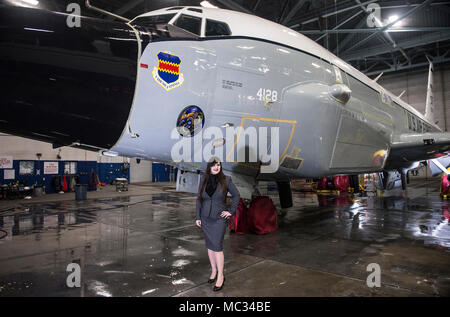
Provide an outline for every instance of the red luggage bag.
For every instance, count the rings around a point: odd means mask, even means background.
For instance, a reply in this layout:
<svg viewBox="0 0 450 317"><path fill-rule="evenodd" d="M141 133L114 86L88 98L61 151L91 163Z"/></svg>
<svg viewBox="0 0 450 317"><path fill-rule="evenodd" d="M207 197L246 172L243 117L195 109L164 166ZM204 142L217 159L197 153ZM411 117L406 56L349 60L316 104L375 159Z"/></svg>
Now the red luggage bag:
<svg viewBox="0 0 450 317"><path fill-rule="evenodd" d="M248 230L256 234L265 234L270 233L278 229L276 208L272 201L269 197L265 196L261 196L253 199L247 212L248 226Z"/></svg>
<svg viewBox="0 0 450 317"><path fill-rule="evenodd" d="M248 209L245 205L242 198L240 200L237 208L235 214L230 217L229 228L231 232L242 233L248 232L248 226L247 215Z"/></svg>
<svg viewBox="0 0 450 317"><path fill-rule="evenodd" d="M342 192L343 191L347 191L347 190L349 186L349 176L345 175L341 175L343 176L335 176L333 177L333 181L334 189Z"/></svg>
<svg viewBox="0 0 450 317"><path fill-rule="evenodd" d="M444 195L449 195L450 189L450 182L448 178L448 175L444 175L442 176L441 189L441 194Z"/></svg>
<svg viewBox="0 0 450 317"><path fill-rule="evenodd" d="M327 177L324 177L320 178L320 179L318 183L317 189L320 190L326 190L327 188L328 179Z"/></svg>

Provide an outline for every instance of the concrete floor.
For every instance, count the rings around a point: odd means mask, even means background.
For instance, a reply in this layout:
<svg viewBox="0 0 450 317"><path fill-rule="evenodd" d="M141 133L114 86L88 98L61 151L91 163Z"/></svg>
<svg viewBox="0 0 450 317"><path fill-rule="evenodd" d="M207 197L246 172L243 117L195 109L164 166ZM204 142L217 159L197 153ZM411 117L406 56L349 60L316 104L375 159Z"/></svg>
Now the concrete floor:
<svg viewBox="0 0 450 317"><path fill-rule="evenodd" d="M194 225L195 209L195 195L176 192L173 183L130 185L130 192L116 193L112 186L96 192L88 192L88 201L74 201L75 194L55 194L29 200L0 201L0 237L7 235L0 240L0 296L177 296L186 297L209 296L225 297L370 296L450 296L450 202L439 198L439 179L413 179L407 190L395 190L382 197L353 197L346 194L338 196L293 192L294 206L285 217L279 220L279 231L261 236L251 234L242 235L226 233L224 243L226 284L222 292L214 293L211 285L206 283L211 272L201 230ZM66 281L70 273L65 270L70 263L78 263L81 268L81 287L68 288ZM371 263L378 263L381 269L381 287L368 288L366 281L370 273L366 267ZM279 207L279 201L275 192L271 197Z"/></svg>

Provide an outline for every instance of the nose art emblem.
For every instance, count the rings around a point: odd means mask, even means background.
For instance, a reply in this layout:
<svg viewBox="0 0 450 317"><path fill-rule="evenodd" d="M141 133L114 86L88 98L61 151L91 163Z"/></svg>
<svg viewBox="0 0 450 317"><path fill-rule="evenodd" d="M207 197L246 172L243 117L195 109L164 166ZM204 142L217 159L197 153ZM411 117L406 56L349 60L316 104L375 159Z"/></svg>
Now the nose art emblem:
<svg viewBox="0 0 450 317"><path fill-rule="evenodd" d="M185 137L188 136L194 136L199 131L203 128L205 119L203 111L197 106L191 105L183 109L179 115L177 121L177 129L180 134Z"/></svg>
<svg viewBox="0 0 450 317"><path fill-rule="evenodd" d="M164 52L159 52L157 55L158 62L158 66L153 68L152 74L155 81L160 85L167 91L173 89L182 85L184 81L184 77L180 70L181 61L180 57L175 55Z"/></svg>

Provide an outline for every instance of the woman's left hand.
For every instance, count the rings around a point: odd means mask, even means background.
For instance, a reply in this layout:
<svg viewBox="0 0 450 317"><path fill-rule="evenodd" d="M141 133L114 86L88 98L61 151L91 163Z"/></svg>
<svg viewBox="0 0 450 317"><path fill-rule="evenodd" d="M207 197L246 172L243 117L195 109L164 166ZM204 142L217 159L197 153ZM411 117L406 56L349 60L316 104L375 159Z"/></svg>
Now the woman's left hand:
<svg viewBox="0 0 450 317"><path fill-rule="evenodd" d="M230 213L227 211L222 211L222 213L220 215L221 217L226 219L227 218L231 217L232 216L231 213Z"/></svg>

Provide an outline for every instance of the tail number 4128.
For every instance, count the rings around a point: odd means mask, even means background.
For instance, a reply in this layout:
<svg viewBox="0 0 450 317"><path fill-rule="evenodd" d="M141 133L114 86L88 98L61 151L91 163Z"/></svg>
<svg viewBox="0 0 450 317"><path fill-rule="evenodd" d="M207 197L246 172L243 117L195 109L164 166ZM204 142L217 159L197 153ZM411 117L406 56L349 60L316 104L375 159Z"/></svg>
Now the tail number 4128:
<svg viewBox="0 0 450 317"><path fill-rule="evenodd" d="M278 99L278 91L276 90L266 89L260 88L257 93L257 97L258 97L260 101L276 102Z"/></svg>

